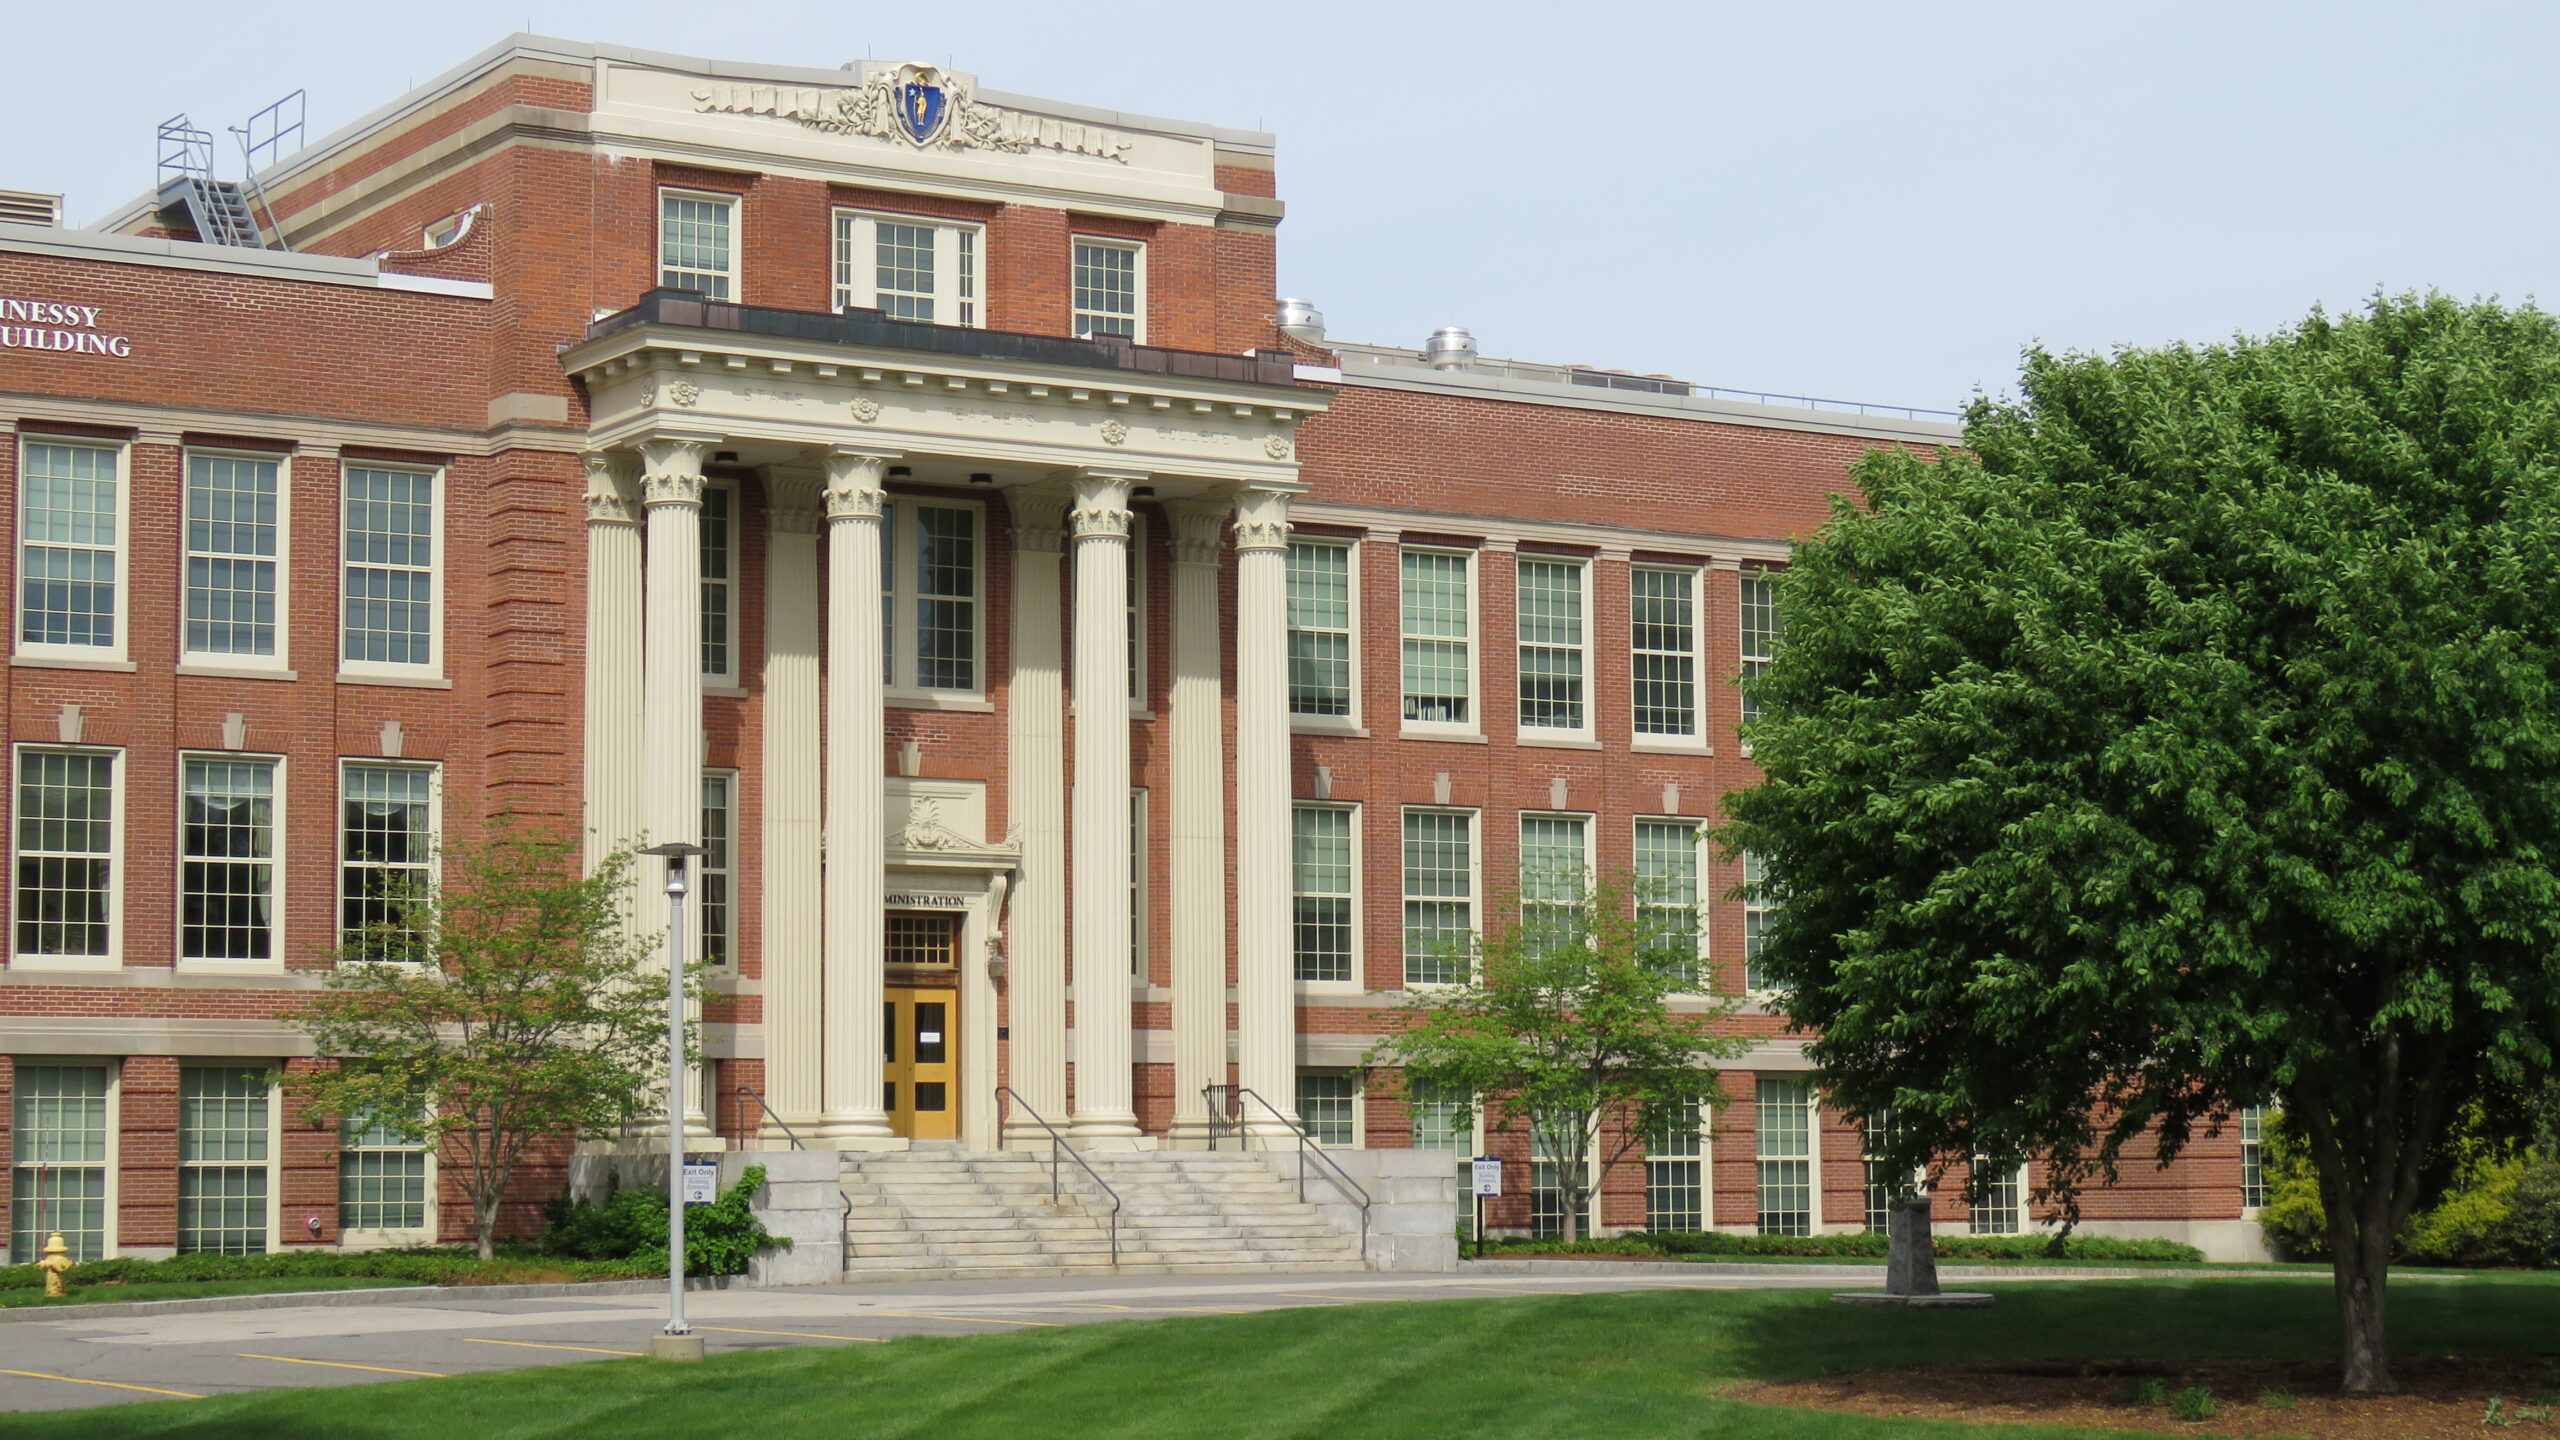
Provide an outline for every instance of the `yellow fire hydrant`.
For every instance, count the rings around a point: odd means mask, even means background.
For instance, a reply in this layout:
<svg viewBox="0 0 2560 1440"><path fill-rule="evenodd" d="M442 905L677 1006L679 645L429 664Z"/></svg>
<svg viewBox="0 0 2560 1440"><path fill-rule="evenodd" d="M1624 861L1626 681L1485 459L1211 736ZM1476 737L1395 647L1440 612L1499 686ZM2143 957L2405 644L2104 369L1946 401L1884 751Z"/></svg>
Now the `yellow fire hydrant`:
<svg viewBox="0 0 2560 1440"><path fill-rule="evenodd" d="M36 1267L44 1272L43 1291L46 1298L63 1298L67 1292L65 1275L76 1263L70 1259L67 1246L62 1235L57 1232L52 1234Z"/></svg>

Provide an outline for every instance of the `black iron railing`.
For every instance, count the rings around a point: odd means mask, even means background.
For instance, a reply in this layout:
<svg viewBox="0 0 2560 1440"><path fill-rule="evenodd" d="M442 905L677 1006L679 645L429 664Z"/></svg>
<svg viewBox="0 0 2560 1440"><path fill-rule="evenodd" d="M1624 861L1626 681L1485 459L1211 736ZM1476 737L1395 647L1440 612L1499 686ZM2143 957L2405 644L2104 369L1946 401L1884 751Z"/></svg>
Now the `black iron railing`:
<svg viewBox="0 0 2560 1440"><path fill-rule="evenodd" d="M1222 1136L1234 1135L1243 1149L1248 1132L1245 1108L1247 1100L1261 1109L1274 1124L1295 1137L1298 1156L1297 1186L1300 1203L1305 1203L1310 1158L1319 1164L1319 1178L1329 1181L1360 1211L1362 1260L1367 1258L1372 1198L1314 1139L1302 1124L1280 1111L1252 1089L1234 1084L1214 1084L1203 1087L1209 1115L1209 1149L1215 1151Z"/></svg>
<svg viewBox="0 0 2560 1440"><path fill-rule="evenodd" d="M1111 1263L1116 1268L1119 1259L1118 1228L1122 1205L1121 1197L1067 1141L1061 1133L1008 1086L998 1086L995 1092L998 1108L998 1135L1002 1136L1008 1102L1021 1108L1026 1116L1050 1137L1052 1144L1052 1206L1060 1202L1063 1161L1071 1160L1110 1201L1109 1227Z"/></svg>

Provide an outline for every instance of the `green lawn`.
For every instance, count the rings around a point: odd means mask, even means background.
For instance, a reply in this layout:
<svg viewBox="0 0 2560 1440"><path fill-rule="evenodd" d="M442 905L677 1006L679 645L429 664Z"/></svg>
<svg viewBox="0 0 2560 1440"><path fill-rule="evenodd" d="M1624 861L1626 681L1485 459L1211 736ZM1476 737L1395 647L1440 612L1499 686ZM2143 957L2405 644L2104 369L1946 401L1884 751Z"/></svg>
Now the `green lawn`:
<svg viewBox="0 0 2560 1440"><path fill-rule="evenodd" d="M73 1305L268 1293L412 1286L419 1282L393 1279L342 1277L290 1277L215 1281L135 1282L72 1287L63 1299L46 1299L39 1290L0 1289L0 1308Z"/></svg>
<svg viewBox="0 0 2560 1440"><path fill-rule="evenodd" d="M2007 1286L1991 1310L1910 1314L1832 1305L1826 1293L1678 1291L1375 1305L1031 1331L997 1337L758 1351L684 1367L614 1360L465 1378L296 1391L0 1418L0 1437L194 1437L251 1440L347 1440L432 1435L504 1440L575 1436L982 1440L1078 1440L1082 1437L1469 1440L1747 1436L1760 1440L1857 1440L1912 1435L2051 1440L2084 1432L2022 1427L1973 1428L1753 1407L1711 1398L1731 1378L1785 1378L1932 1361L2085 1356L2322 1357L2334 1343L2327 1287L2290 1280L2156 1280ZM2407 1353L2547 1353L2560 1347L2560 1287L2484 1278L2394 1289L2394 1334Z"/></svg>

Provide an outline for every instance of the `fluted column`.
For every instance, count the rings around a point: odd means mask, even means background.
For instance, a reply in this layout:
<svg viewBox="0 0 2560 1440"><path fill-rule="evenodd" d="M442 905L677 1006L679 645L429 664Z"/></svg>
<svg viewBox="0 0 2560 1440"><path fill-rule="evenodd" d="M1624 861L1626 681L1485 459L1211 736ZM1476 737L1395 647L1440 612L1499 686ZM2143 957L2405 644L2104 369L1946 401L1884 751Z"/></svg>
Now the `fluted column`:
<svg viewBox="0 0 2560 1440"><path fill-rule="evenodd" d="M1076 898L1071 917L1072 969L1075 999L1073 1132L1081 1139L1122 1144L1139 1136L1133 1104L1131 1009L1131 777L1126 614L1130 487L1141 475L1086 470L1074 482L1074 769L1071 802L1072 875Z"/></svg>
<svg viewBox="0 0 2560 1440"><path fill-rule="evenodd" d="M642 704L643 589L639 456L627 451L588 451L582 456L586 477L587 545L583 757L586 861L591 868L617 847L634 842L644 828L640 795L640 737L630 722ZM636 908L631 913L636 928L643 917Z"/></svg>
<svg viewBox="0 0 2560 1440"><path fill-rule="evenodd" d="M818 594L818 539L823 517L823 483L819 475L778 470L767 471L766 619L762 699L761 961L766 1098L785 1123L807 1134L822 1116L822 798Z"/></svg>
<svg viewBox="0 0 2560 1440"><path fill-rule="evenodd" d="M826 511L828 560L825 801L823 1065L824 1114L818 1134L858 1146L892 1139L882 1106L885 864L882 581L883 473L895 453L839 446L827 456Z"/></svg>
<svg viewBox="0 0 2560 1440"><path fill-rule="evenodd" d="M704 484L703 461L718 437L674 434L641 441L646 551L644 582L645 619L642 663L640 788L643 821L650 844L700 843L701 775L703 760L700 594L700 524ZM683 1124L687 1134L709 1135L711 1127L701 1102L704 1086L689 1084ZM663 863L643 863L640 875L644 895L658 894L665 878Z"/></svg>
<svg viewBox="0 0 2560 1440"><path fill-rule="evenodd" d="M1008 827L1018 835L1020 866L1006 917L1008 1056L1008 1084L1040 1115L1062 1124L1066 1109L1067 837L1062 629L1061 556L1067 496L1061 492L1030 488L1007 493L1013 532L1013 557L1007 787ZM1033 1141L1042 1138L1038 1128L1015 1113L1010 1134Z"/></svg>
<svg viewBox="0 0 2560 1440"><path fill-rule="evenodd" d="M1290 894L1292 760L1287 695L1286 557L1288 536L1287 494L1249 490L1239 499L1234 526L1238 579L1236 655L1236 791L1237 1043L1239 1082L1293 1118L1296 1080L1294 992L1292 980Z"/></svg>
<svg viewBox="0 0 2560 1440"><path fill-rule="evenodd" d="M1170 701L1171 797L1169 828L1175 1138L1185 1143L1206 1143L1209 1110L1202 1088L1227 1080L1227 990L1224 730L1218 580L1227 503L1185 501L1167 505L1174 532L1171 606L1173 663Z"/></svg>

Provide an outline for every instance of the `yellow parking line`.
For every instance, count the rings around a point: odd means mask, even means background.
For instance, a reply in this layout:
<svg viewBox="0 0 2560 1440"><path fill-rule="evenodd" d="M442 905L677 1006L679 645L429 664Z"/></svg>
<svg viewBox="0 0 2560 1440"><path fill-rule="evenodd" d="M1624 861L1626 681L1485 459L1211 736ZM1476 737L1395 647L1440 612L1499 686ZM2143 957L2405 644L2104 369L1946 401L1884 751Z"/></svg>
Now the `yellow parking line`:
<svg viewBox="0 0 2560 1440"><path fill-rule="evenodd" d="M870 1314L896 1318L914 1318L931 1319L969 1323L979 1323L1044 1328L1064 1328L1061 1322L1043 1322L974 1316L897 1312L874 1311Z"/></svg>
<svg viewBox="0 0 2560 1440"><path fill-rule="evenodd" d="M1381 1297L1356 1297L1298 1292L1274 1292L1281 1298L1300 1298L1345 1303L1368 1303Z"/></svg>
<svg viewBox="0 0 2560 1440"><path fill-rule="evenodd" d="M884 1338L822 1334L818 1333L701 1325L692 1328L727 1333L833 1340L862 1343L888 1343Z"/></svg>
<svg viewBox="0 0 2560 1440"><path fill-rule="evenodd" d="M433 1372L295 1357L242 1352L239 1357L289 1363L329 1367L426 1378L447 1378L444 1372Z"/></svg>
<svg viewBox="0 0 2560 1440"><path fill-rule="evenodd" d="M50 1374L11 1369L0 1369L0 1374L50 1380L183 1398L207 1398L199 1393Z"/></svg>
<svg viewBox="0 0 2560 1440"><path fill-rule="evenodd" d="M461 1337L468 1343L479 1343L518 1347L568 1351L630 1357L637 1356L642 1352L586 1346L532 1342L474 1337Z"/></svg>

